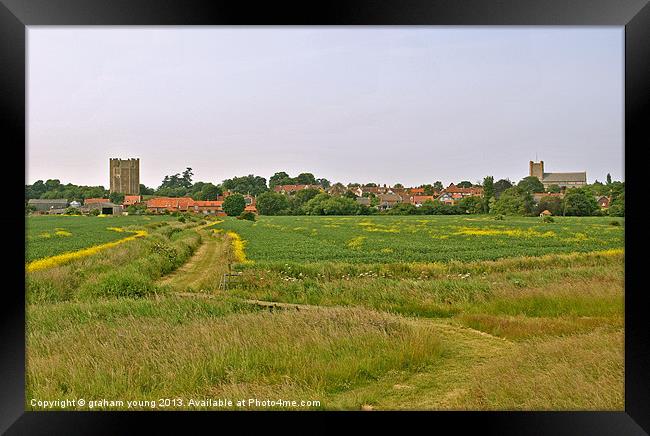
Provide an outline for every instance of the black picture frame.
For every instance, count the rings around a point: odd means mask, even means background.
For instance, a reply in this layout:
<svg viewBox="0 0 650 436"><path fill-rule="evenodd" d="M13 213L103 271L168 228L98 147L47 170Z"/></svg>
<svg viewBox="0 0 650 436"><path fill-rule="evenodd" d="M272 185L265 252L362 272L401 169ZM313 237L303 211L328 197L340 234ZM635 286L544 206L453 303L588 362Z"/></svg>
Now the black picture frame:
<svg viewBox="0 0 650 436"><path fill-rule="evenodd" d="M0 135L5 166L20 174L19 164L25 162L26 132L26 26L38 25L464 25L625 26L625 169L627 205L625 249L625 412L464 412L360 413L307 412L299 415L313 419L320 429L338 422L339 417L354 417L364 421L362 425L393 422L409 432L414 420L431 430L449 428L458 433L476 427L482 432L504 434L646 434L650 429L650 353L649 328L644 316L648 307L642 286L644 234L641 218L643 161L640 154L649 143L650 97L650 7L647 0L455 0L433 1L420 0L388 1L359 0L304 2L248 2L191 0L0 0ZM281 431L291 428L297 413L248 412L218 413L188 412L25 412L25 315L24 284L24 259L14 254L3 260L3 298L0 334L0 380L2 388L0 404L0 430L9 434L73 434L124 433L141 421L151 430L155 428L170 429L176 424L206 425L216 431L227 420L238 420L243 431L255 423L270 429L278 425ZM13 188L0 215L5 253L17 253L24 249L24 218L18 174L9 179Z"/></svg>

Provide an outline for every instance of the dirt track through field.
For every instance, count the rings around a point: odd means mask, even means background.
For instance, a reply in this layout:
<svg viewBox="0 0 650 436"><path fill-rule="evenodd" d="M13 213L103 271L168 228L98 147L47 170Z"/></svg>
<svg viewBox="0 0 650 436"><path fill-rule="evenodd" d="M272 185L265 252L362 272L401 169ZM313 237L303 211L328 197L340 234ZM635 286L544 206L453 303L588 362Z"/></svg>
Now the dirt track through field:
<svg viewBox="0 0 650 436"><path fill-rule="evenodd" d="M200 292L209 292L218 288L220 278L223 273L227 271L226 254L227 241L220 235L214 233L209 230L199 229L202 237L202 244L188 262L174 272L162 278L157 285L165 286L169 286L177 292L189 291Z"/></svg>

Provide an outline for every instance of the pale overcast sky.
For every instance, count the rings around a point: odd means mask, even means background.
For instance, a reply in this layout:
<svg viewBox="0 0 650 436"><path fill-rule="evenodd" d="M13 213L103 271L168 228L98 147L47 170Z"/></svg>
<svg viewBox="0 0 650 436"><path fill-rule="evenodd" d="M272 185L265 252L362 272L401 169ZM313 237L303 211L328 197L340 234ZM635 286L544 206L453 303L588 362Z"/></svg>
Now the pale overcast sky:
<svg viewBox="0 0 650 436"><path fill-rule="evenodd" d="M587 171L588 181L603 180L609 171L615 179L623 179L624 87L624 27L239 27L28 27L28 114L27 183L54 178L70 183L109 186L109 157L141 158L141 183L156 188L164 176L193 168L196 180L220 183L223 179L252 173L267 178L279 170L294 176L303 171L334 181L417 185L441 180L445 185L463 180L478 181L487 175L516 181L527 175L529 159L544 159L546 171Z"/></svg>

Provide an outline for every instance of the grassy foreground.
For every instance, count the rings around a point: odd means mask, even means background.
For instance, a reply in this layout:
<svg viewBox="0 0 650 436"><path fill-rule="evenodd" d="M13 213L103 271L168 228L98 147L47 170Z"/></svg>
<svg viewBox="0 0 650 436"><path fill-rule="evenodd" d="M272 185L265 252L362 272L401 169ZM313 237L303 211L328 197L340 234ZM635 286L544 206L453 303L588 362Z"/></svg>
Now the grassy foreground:
<svg viewBox="0 0 650 436"><path fill-rule="evenodd" d="M241 283L226 292L218 289L218 277L236 257L230 236L214 228L237 229L251 224L227 220L212 227L168 221L148 227L150 235L108 250L106 254L27 274L27 409L50 409L44 400L73 399L123 401L123 405L97 402L92 409L263 409L272 408L346 410L372 409L481 410L623 410L623 293L624 263L622 240L613 238L598 250L564 250L539 256L440 262L395 260L391 257L370 263L352 260L287 261L281 245L270 230L256 239L240 230L248 263L241 265ZM277 261L262 254L264 243L275 244ZM250 301L261 300L287 305L273 310ZM293 405L260 403L279 399L298 402ZM233 400L232 404L215 406L205 400ZM337 227L322 227L332 233L324 239L339 237ZM521 244L535 244L535 238L522 238ZM88 410L89 404L65 408ZM350 224L342 217L339 228ZM375 249L366 244L359 251Z"/></svg>

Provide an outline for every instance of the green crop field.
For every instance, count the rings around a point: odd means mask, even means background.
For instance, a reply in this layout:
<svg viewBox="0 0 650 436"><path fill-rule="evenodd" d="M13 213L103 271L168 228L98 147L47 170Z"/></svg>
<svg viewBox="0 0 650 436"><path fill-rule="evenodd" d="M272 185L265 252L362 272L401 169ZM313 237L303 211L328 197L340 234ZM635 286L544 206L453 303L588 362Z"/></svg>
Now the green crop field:
<svg viewBox="0 0 650 436"><path fill-rule="evenodd" d="M539 218L509 217L502 221L495 221L492 217L426 216L366 216L344 217L300 216L286 217L262 217L256 222L228 219L217 226L238 233L245 242L247 258L257 261L295 262L314 262L325 261L358 263L429 262L492 260L505 257L524 256L536 256L554 253L584 252L623 247L623 227L611 225L614 220L621 225L623 219L595 217L586 218L556 217L554 223L543 223Z"/></svg>
<svg viewBox="0 0 650 436"><path fill-rule="evenodd" d="M66 252L74 251L91 246L113 241L123 238L129 234L109 229L111 228L123 228L131 226L139 226L158 221L169 219L164 217L118 216L97 217L93 216L31 216L26 219L26 262L42 258L56 255Z"/></svg>
<svg viewBox="0 0 650 436"><path fill-rule="evenodd" d="M29 217L27 221L28 259L38 259L123 238L127 234L106 228L146 229L148 233L95 253L81 249L82 256L26 272L26 409L50 410L38 400L105 399L124 403L93 405L94 410L217 409L200 400L220 398L234 401L227 409L426 410L624 410L624 219L611 217L563 218L545 224L538 218L508 217L498 221L487 215L450 216L258 217L256 221L199 217ZM240 399L310 401L309 406L235 404ZM239 272L226 289L219 285L225 273ZM175 404L157 403L160 398L175 398Z"/></svg>

